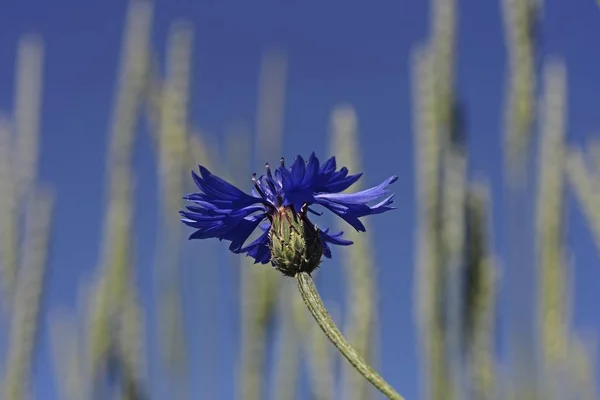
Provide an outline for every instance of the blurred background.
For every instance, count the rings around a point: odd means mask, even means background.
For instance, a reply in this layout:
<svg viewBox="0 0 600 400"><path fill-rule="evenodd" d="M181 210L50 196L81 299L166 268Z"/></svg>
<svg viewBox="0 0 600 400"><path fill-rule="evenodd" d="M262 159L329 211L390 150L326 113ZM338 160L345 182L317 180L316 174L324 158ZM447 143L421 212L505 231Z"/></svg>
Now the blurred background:
<svg viewBox="0 0 600 400"><path fill-rule="evenodd" d="M316 152L322 160L334 156L353 173L366 172L353 190L373 186L394 173L397 211L364 220L368 231L360 234L326 214L317 223L345 233L356 244L337 249L314 275L325 304L347 338L406 399L597 399L600 261L600 118L598 107L600 56L593 50L600 33L600 13L596 2L547 0L313 1L156 0L148 1L1 0L0 9L0 399L278 399L375 399L381 396L342 359L307 312L292 279L229 252L224 241L186 241L191 232L178 221L183 195L195 190L189 173L200 163L247 192L252 172L262 173L264 163Z"/></svg>

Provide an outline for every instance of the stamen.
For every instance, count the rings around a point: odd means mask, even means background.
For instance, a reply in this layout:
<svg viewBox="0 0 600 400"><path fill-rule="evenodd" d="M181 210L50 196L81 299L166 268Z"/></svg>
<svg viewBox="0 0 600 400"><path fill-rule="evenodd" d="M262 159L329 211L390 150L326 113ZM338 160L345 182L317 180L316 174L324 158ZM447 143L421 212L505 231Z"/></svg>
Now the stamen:
<svg viewBox="0 0 600 400"><path fill-rule="evenodd" d="M284 167L285 167L285 161L284 157L281 157L280 162L281 166Z"/></svg>
<svg viewBox="0 0 600 400"><path fill-rule="evenodd" d="M265 168L267 173L267 177L271 179L273 178L272 172L270 166L268 162L266 163L265 164Z"/></svg>
<svg viewBox="0 0 600 400"><path fill-rule="evenodd" d="M267 163L266 166L267 172L267 176L263 181L263 185L265 181L273 195L277 195L278 191L275 185L271 171L270 167Z"/></svg>
<svg viewBox="0 0 600 400"><path fill-rule="evenodd" d="M308 209L308 205L309 204L305 203L301 206L300 213L301 215L306 216L306 214Z"/></svg>
<svg viewBox="0 0 600 400"><path fill-rule="evenodd" d="M259 194L262 198L266 199L266 197L263 191L260 187L258 181L256 177L256 173L253 173L252 178L251 178L255 188Z"/></svg>

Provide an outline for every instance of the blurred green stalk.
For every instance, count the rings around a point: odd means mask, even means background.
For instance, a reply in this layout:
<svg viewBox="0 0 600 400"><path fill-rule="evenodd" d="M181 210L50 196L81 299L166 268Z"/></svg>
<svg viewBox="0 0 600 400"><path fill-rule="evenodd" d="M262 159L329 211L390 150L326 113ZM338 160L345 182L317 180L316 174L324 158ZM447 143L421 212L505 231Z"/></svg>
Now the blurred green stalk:
<svg viewBox="0 0 600 400"><path fill-rule="evenodd" d="M104 229L104 244L97 287L98 292L89 319L88 343L90 347L89 372L96 388L100 383L100 379L106 371L112 352L119 348L119 340L114 331L115 326L142 334L143 330L142 326L123 327L118 322L127 301L127 296L136 296L132 252L132 228L134 181L131 165L132 144L134 140L148 66L150 29L152 13L152 6L144 1L131 1L121 56L121 69L118 83L110 135L109 152L107 162L108 201ZM143 375L142 371L130 371L136 378ZM125 319L126 324L136 324L137 319ZM134 338L134 343L142 343L142 337ZM130 342L124 346L135 349ZM132 363L137 367L142 367L137 363ZM124 355L117 354L118 359Z"/></svg>
<svg viewBox="0 0 600 400"><path fill-rule="evenodd" d="M560 368L565 364L568 344L568 309L567 277L564 266L563 200L564 188L564 175L563 171L566 106L566 88L565 67L560 63L556 62L547 64L544 73L544 93L542 101L540 157L539 158L539 181L536 225L539 290L538 306L539 330L541 337L543 374L546 387L545 398L551 397L562 398L561 389Z"/></svg>
<svg viewBox="0 0 600 400"><path fill-rule="evenodd" d="M179 221L175 218L182 205L181 195L184 191L184 172L187 177L188 128L187 113L189 97L191 62L192 32L190 27L183 23L176 23L171 26L167 43L165 79L160 80L156 71L148 77L147 84L151 85L146 97L151 107L149 115L154 122L158 164L159 200L161 215L157 239L163 245L158 248L155 257L155 280L158 293L158 332L161 346L160 353L168 371L177 374L179 378L185 379L187 372L187 361L179 271L181 255L182 233ZM180 388L185 394L185 386Z"/></svg>
<svg viewBox="0 0 600 400"><path fill-rule="evenodd" d="M493 257L489 247L492 242L489 238L491 230L490 224L491 216L491 209L489 188L486 184L478 182L470 185L465 199L467 236L466 237L464 283L464 322L463 339L467 345L466 352L469 376L469 398L476 400L491 400L499 398L497 378L495 347L496 309L495 305L496 293L496 276Z"/></svg>
<svg viewBox="0 0 600 400"><path fill-rule="evenodd" d="M370 361L372 348L371 343L375 332L376 272L371 251L372 245L369 230L365 233L361 233L349 228L345 221L335 220L337 231L344 230L346 239L355 242L342 253L343 261L345 268L343 273L347 278L347 325L345 331L349 341L353 346L366 360ZM344 165L351 171L363 170L359 149L360 148L356 113L352 107L347 105L338 105L331 113L331 129L330 148L340 166ZM371 397L367 383L364 378L348 365L343 367L342 386L344 399L367 399ZM361 190L363 186L360 181L353 185L353 190L357 191Z"/></svg>
<svg viewBox="0 0 600 400"><path fill-rule="evenodd" d="M239 398L246 400L261 400L265 398L264 388L265 384L266 344L267 327L275 312L274 304L277 297L276 274L269 268L261 268L252 264L250 258L243 258L241 262L242 340L240 375ZM276 51L264 53L260 70L255 151L255 159L264 162L272 158L279 159L281 155L287 67L287 59L285 55Z"/></svg>
<svg viewBox="0 0 600 400"><path fill-rule="evenodd" d="M528 251L533 245L522 227L523 221L527 220L529 195L526 191L532 129L535 118L536 102L535 96L537 83L536 64L538 16L538 2L534 0L502 0L502 7L508 56L508 90L506 106L504 145L505 158L504 162L506 201L506 228L508 244L508 261L507 284L511 291L508 308L509 318L507 333L509 365L509 380L505 390L507 398L520 398L524 396L537 396L537 369L532 332L535 325L531 323L533 309L522 304L532 304L529 289L523 282L530 278L528 274L532 272L531 263L527 258Z"/></svg>
<svg viewBox="0 0 600 400"><path fill-rule="evenodd" d="M30 375L36 347L39 324L39 311L41 307L41 299L44 286L44 279L46 267L46 258L53 203L53 193L47 189L35 190L25 214L26 222L23 245L15 295L14 307L12 311L12 316L5 376L3 387L3 399L10 400L20 400L29 396Z"/></svg>

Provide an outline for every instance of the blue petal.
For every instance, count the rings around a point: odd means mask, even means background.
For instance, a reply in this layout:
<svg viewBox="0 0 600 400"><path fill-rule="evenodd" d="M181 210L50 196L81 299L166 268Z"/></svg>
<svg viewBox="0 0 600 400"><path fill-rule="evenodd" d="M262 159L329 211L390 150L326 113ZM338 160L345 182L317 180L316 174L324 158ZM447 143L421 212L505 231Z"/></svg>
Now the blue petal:
<svg viewBox="0 0 600 400"><path fill-rule="evenodd" d="M325 229L324 231L319 231L321 244L323 249L323 255L328 258L331 258L331 252L330 248L328 244L329 243L337 245L346 246L353 244L353 242L345 239L340 239L344 232L340 232L336 234L330 235L328 233L329 229Z"/></svg>
<svg viewBox="0 0 600 400"><path fill-rule="evenodd" d="M266 213L251 216L237 215L204 215L200 213L181 211L180 214L184 217L181 222L198 230L190 236L190 239L198 239L215 238L233 241L245 236L244 241L249 236L257 225L266 217ZM245 231L253 226L250 232Z"/></svg>
<svg viewBox="0 0 600 400"><path fill-rule="evenodd" d="M377 186L366 190L351 194L335 194L333 193L319 194L315 196L316 202L322 205L346 221L358 231L365 231L365 227L359 219L360 218L368 215L379 214L394 208L389 205L393 203L393 194L390 196L390 191L386 190L388 186L397 180L397 176L392 176ZM385 195L388 195L385 199L372 206L366 204Z"/></svg>
<svg viewBox="0 0 600 400"><path fill-rule="evenodd" d="M191 172L197 186L205 193L223 199L234 200L243 197L247 195L234 186L219 178L213 175L203 166L199 166L201 177L197 175L195 171Z"/></svg>
<svg viewBox="0 0 600 400"><path fill-rule="evenodd" d="M187 199L204 201L212 203L221 208L241 208L251 204L264 203L262 199L248 195L239 189L218 177L211 174L209 170L202 166L199 166L201 177L192 170L192 176L194 181L197 186L203 193L198 193L186 196Z"/></svg>
<svg viewBox="0 0 600 400"><path fill-rule="evenodd" d="M313 187L315 192L324 193L335 193L340 192L346 189L356 182L362 175L362 174L348 176L348 170L346 167L342 167L339 171L336 171L336 162L335 157L331 157L318 172L318 173L313 179Z"/></svg>
<svg viewBox="0 0 600 400"><path fill-rule="evenodd" d="M389 205L393 203L394 194L392 194L386 198L379 203L376 204L372 206L370 206L370 215L379 214L390 210L397 209L394 207L390 207Z"/></svg>
<svg viewBox="0 0 600 400"><path fill-rule="evenodd" d="M278 194L278 190L275 183L272 178L270 178L267 176L261 175L257 181L261 189L269 200L274 200Z"/></svg>
<svg viewBox="0 0 600 400"><path fill-rule="evenodd" d="M211 175L205 168L200 167L202 177L193 174L200 189L205 192L186 196L194 205L187 206L187 211L180 212L184 224L197 229L189 238L196 239L215 238L231 241L230 250L234 252L240 248L256 227L266 216L266 208L262 205L251 205L263 199L255 199L245 194L238 189L217 177ZM251 204L242 207L245 204Z"/></svg>
<svg viewBox="0 0 600 400"><path fill-rule="evenodd" d="M291 206L298 212L305 203L311 204L314 203L313 189L311 184L304 186L303 185L306 169L305 163L302 157L298 156L291 169L291 172L282 166L278 168L279 169L282 179L283 206Z"/></svg>
<svg viewBox="0 0 600 400"><path fill-rule="evenodd" d="M217 238L220 240L226 240L231 242L229 249L233 252L237 253L243 244L249 237L260 222L264 219L265 215L257 215L236 220L226 219L219 221L214 221L212 224L204 222L193 221L186 219L181 219L185 224L199 229L190 235L190 239L196 239Z"/></svg>
<svg viewBox="0 0 600 400"><path fill-rule="evenodd" d="M351 245L354 243L352 241L340 238L343 236L343 231L341 231L335 234L329 234L329 229L324 229L326 230L320 231L320 232L322 239L330 243L337 245L346 246Z"/></svg>
<svg viewBox="0 0 600 400"><path fill-rule="evenodd" d="M235 253L241 252L241 249L244 243L249 237L259 224L263 220L265 216L255 216L244 218L238 225L235 229L231 229L227 234L222 237L222 239L228 240L232 241L229 247L229 250Z"/></svg>
<svg viewBox="0 0 600 400"><path fill-rule="evenodd" d="M261 180L264 180L264 184L266 184L269 188L275 198L276 198L279 193L281 190L281 183L275 179L274 178L270 168L267 163L267 175L268 176L264 177L261 176Z"/></svg>
<svg viewBox="0 0 600 400"><path fill-rule="evenodd" d="M252 256L255 260L255 264L258 263L266 264L270 261L271 255L269 245L269 237L268 235L270 227L270 223L264 230L264 224L262 224L260 229L263 229L263 234L247 246L242 248L237 252L241 253L245 252L247 256Z"/></svg>
<svg viewBox="0 0 600 400"><path fill-rule="evenodd" d="M304 179L306 168L305 162L303 158L299 154L291 168L291 174L293 181L293 187L300 187Z"/></svg>
<svg viewBox="0 0 600 400"><path fill-rule="evenodd" d="M340 203L349 203L356 204L360 203L364 204L391 193L387 190L384 189L397 180L397 176L392 176L380 184L372 188L357 192L356 193L346 194L329 193L319 194L314 197L317 199L324 199Z"/></svg>
<svg viewBox="0 0 600 400"><path fill-rule="evenodd" d="M336 167L336 161L335 157L332 157L326 161L321 168L320 173L320 175L327 175L331 174L335 171Z"/></svg>
<svg viewBox="0 0 600 400"><path fill-rule="evenodd" d="M274 182L277 183L278 187L282 188L283 186L283 182L281 170L281 167L275 170L274 177ZM285 169L284 167L283 169Z"/></svg>
<svg viewBox="0 0 600 400"><path fill-rule="evenodd" d="M286 195L288 190L293 190L294 186L295 187L293 178L290 171L286 168L284 166L280 166L277 171L279 172L279 174L281 181L281 186ZM276 172L276 179L278 174Z"/></svg>
<svg viewBox="0 0 600 400"><path fill-rule="evenodd" d="M317 199L317 203L325 207L346 221L358 231L364 232L366 230L364 226L358 218L369 214L370 210L368 206L363 204L342 204L330 201L326 199Z"/></svg>
<svg viewBox="0 0 600 400"><path fill-rule="evenodd" d="M212 220L217 219L221 219L227 216L234 218L243 218L257 212L264 213L266 209L262 206L248 206L238 210L222 209L211 209L194 206L186 206L189 212L183 211L182 213L186 218L193 219Z"/></svg>
<svg viewBox="0 0 600 400"><path fill-rule="evenodd" d="M333 193L337 193L341 192L345 190L355 183L355 182L359 180L363 173L359 173L359 174L347 176L347 177L336 179L331 179L327 182L323 182L318 188L317 191L322 192Z"/></svg>
<svg viewBox="0 0 600 400"><path fill-rule="evenodd" d="M239 208L245 206L245 204L238 204L240 203L235 201L229 200L224 200L213 197L215 196L210 196L203 193L193 193L182 197L186 200L191 201L198 204L209 204L211 205L206 207L217 209L226 209Z"/></svg>

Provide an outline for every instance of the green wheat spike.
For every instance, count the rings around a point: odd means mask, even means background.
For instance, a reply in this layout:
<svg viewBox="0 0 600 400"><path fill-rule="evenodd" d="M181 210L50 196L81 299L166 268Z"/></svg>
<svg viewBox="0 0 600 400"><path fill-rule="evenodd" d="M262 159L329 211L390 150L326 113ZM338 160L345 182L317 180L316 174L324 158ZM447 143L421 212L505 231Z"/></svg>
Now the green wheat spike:
<svg viewBox="0 0 600 400"><path fill-rule="evenodd" d="M456 7L454 0L433 0L431 10L431 20L430 45L432 61L432 73L429 77L432 81L433 89L435 94L431 100L433 107L433 116L441 146L439 165L444 174L440 182L438 203L443 209L435 212L439 231L436 231L435 251L440 255L434 270L436 285L435 293L438 300L434 301L433 334L433 347L436 351L436 360L431 362L437 365L433 371L433 379L439 392L433 395L433 399L453 399L458 395L455 382L457 371L452 370L452 346L456 344L452 340L452 333L449 318L445 317L449 311L444 305L451 297L452 290L456 283L452 278L452 269L453 253L460 244L458 235L449 240L444 236L444 232L452 231L453 225L444 213L452 208L453 193L445 190L445 183L460 174L461 156L456 149L452 147L455 112L454 73L455 65Z"/></svg>
<svg viewBox="0 0 600 400"><path fill-rule="evenodd" d="M228 176L234 181L238 183L241 187L246 188L251 182L249 171L252 153L251 148L251 132L249 128L240 123L237 123L229 125L225 139L225 167Z"/></svg>
<svg viewBox="0 0 600 400"><path fill-rule="evenodd" d="M25 35L19 41L16 65L16 83L13 126L10 127L7 120L2 121L1 134L5 153L2 162L2 187L6 190L2 206L8 207L2 211L3 215L0 219L0 240L2 259L2 269L5 281L3 290L5 311L11 307L17 273L18 257L16 252L20 228L18 222L25 211L19 204L25 203L37 175L37 168L39 133L39 116L40 112L43 62L43 41L36 35Z"/></svg>
<svg viewBox="0 0 600 400"><path fill-rule="evenodd" d="M571 388L572 392L577 395L577 399L584 400L597 400L596 373L596 367L593 359L595 354L597 354L597 333L592 333L588 335L577 335L571 339L569 347L569 354L566 366L570 371L569 376L571 380L569 388Z"/></svg>
<svg viewBox="0 0 600 400"><path fill-rule="evenodd" d="M204 132L197 130L192 130L188 138L188 167L194 169L198 167L198 165L204 165L210 169L221 168L218 161L218 149L215 144L216 141L214 137L210 137ZM187 190L193 189L193 184L189 179L185 181L190 185Z"/></svg>
<svg viewBox="0 0 600 400"><path fill-rule="evenodd" d="M110 327L123 304L126 291L131 289L132 261L130 253L131 243L131 231L133 180L130 164L132 146L147 70L149 39L152 8L149 3L141 1L133 1L130 6L121 58L121 68L111 128L107 170L108 186L108 205L104 229L104 247L102 257L97 299L90 315L91 328L88 340L91 354L89 359L90 365L89 370L93 380L98 377L105 364L108 350L115 347Z"/></svg>
<svg viewBox="0 0 600 400"><path fill-rule="evenodd" d="M598 182L597 160L593 148L588 144L587 152L591 167L586 166L586 158L581 150L573 147L566 153L566 169L567 179L572 188L594 237L597 249L600 249L600 217L597 211L600 204L600 188ZM570 333L571 338L568 345L567 365L570 372L571 386L575 392L579 393L581 399L596 399L596 387L593 379L595 366L591 356L594 352L584 350L591 345L583 343L576 333Z"/></svg>
<svg viewBox="0 0 600 400"><path fill-rule="evenodd" d="M566 164L567 177L570 185L573 189L575 196L578 200L581 208L582 208L594 237L597 249L600 249L600 215L596 212L600 204L600 192L596 176L587 165L585 153L580 149L572 145L568 152Z"/></svg>
<svg viewBox="0 0 600 400"><path fill-rule="evenodd" d="M586 166L586 158L581 150L573 147L568 152L566 156L566 172L568 180L581 207L594 237L597 249L600 249L600 218L597 212L600 202L600 193L596 169ZM569 332L570 338L567 350L567 365L570 372L569 376L574 391L580 394L582 399L596 399L596 389L594 381L588 377L593 376L594 364L590 358L593 352L583 350L585 346L576 333ZM595 163L594 157L592 153L589 158Z"/></svg>
<svg viewBox="0 0 600 400"><path fill-rule="evenodd" d="M592 170L594 171L594 174L600 174L600 133L596 132L591 134L587 141L586 146L590 161Z"/></svg>
<svg viewBox="0 0 600 400"><path fill-rule="evenodd" d="M520 224L524 215L528 196L526 192L527 162L529 158L532 129L536 114L536 100L535 96L537 79L535 62L537 49L538 4L532 0L503 0L502 7L508 56L507 78L508 90L506 101L504 135L504 153L505 186L507 194L509 248L509 265L514 272L529 267L523 255L527 246ZM529 329L522 329L523 322L527 317L523 307L519 309L512 300L511 313L519 318L516 324L513 319L509 328L508 351L511 365L510 376L507 387L508 398L525 396L536 396L537 376L533 351L528 335ZM511 296L523 301L527 293L514 287L515 293ZM518 282L516 278L511 283Z"/></svg>
<svg viewBox="0 0 600 400"><path fill-rule="evenodd" d="M17 74L16 85L17 85L14 116L15 137L14 148L16 158L14 159L15 165L13 172L15 179L16 200L18 205L24 200L36 179L39 148L39 122L40 116L44 50L41 38L36 35L26 35L19 42L16 68Z"/></svg>
<svg viewBox="0 0 600 400"><path fill-rule="evenodd" d="M73 400L83 397L84 390L80 387L83 383L83 378L81 375L80 355L76 350L78 337L75 335L76 327L68 319L66 315L60 317L55 310L50 317L50 333L52 344L52 354L54 381L57 386L57 391L62 399Z"/></svg>
<svg viewBox="0 0 600 400"><path fill-rule="evenodd" d="M304 330L302 325L298 324L297 313L298 311L293 308L297 298L292 293L296 294L293 280L286 279L279 283L281 287L278 294L278 302L277 311L279 318L280 327L277 334L279 338L278 344L275 348L275 353L277 356L273 370L274 374L272 379L273 387L272 392L275 399L286 400L292 400L296 398L296 392L300 367L300 353Z"/></svg>
<svg viewBox="0 0 600 400"><path fill-rule="evenodd" d="M346 335L358 353L368 361L372 358L372 349L370 343L375 334L374 326L376 310L376 275L372 252L372 240L367 227L367 234L359 233L353 230L346 230L347 226L342 220L336 222L337 231L344 230L347 239L353 241L354 245L346 249L342 254L345 269L343 273L347 280L347 298L348 310ZM332 111L331 120L330 148L335 150L335 155L339 165L344 165L351 171L363 170L359 151L357 119L354 109L347 105L339 105ZM343 397L349 399L366 399L372 397L369 384L350 364L344 364L342 381ZM361 181L354 184L354 190L361 190Z"/></svg>
<svg viewBox="0 0 600 400"><path fill-rule="evenodd" d="M444 176L442 187L441 201L443 226L441 238L446 265L444 290L448 299L447 304L444 311L447 315L445 323L446 339L446 352L449 365L460 365L460 357L462 348L461 337L465 332L461 324L461 300L460 296L461 286L461 274L463 274L465 237L465 199L467 195L467 157L462 128L460 121L460 113L456 105L452 111L449 123L449 139L442 158L442 169ZM460 382L464 380L463 368L451 368L449 372L449 378L455 382ZM457 398L464 398L461 385L455 384Z"/></svg>
<svg viewBox="0 0 600 400"><path fill-rule="evenodd" d="M277 276L270 269L253 265L249 258L245 258L241 261L242 341L239 390L238 398L248 400L262 400L264 396L266 333L266 325L273 317L275 311L274 304L277 292L275 284ZM287 61L286 56L278 52L272 51L266 53L263 57L260 71L256 134L255 159L261 162L265 162L271 158L279 159L281 157L284 101L285 97L285 85L287 69Z"/></svg>
<svg viewBox="0 0 600 400"><path fill-rule="evenodd" d="M431 14L431 30L430 35L434 74L432 76L434 83L436 95L434 102L437 122L443 136L443 143L446 143L450 134L454 102L454 77L455 61L456 11L455 0L432 0Z"/></svg>
<svg viewBox="0 0 600 400"><path fill-rule="evenodd" d="M8 361L3 384L3 399L10 400L20 400L29 395L30 375L36 347L36 337L39 327L39 315L41 304L41 298L44 287L44 279L46 268L46 259L53 204L53 193L47 188L42 188L35 191L25 214L26 221L24 238L15 294L15 300L10 327Z"/></svg>
<svg viewBox="0 0 600 400"><path fill-rule="evenodd" d="M538 6L534 0L502 0L502 8L505 24L505 31L509 60L509 92L507 100L506 129L505 141L506 147L505 164L513 177L519 174L527 155L531 138L531 129L535 116L535 96L536 86L535 63L537 17Z"/></svg>
<svg viewBox="0 0 600 400"><path fill-rule="evenodd" d="M330 400L336 398L335 371L335 361L334 356L336 353L331 350L330 342L324 334L320 327L309 319L308 340L305 344L310 362L312 373L312 384L315 395L315 400ZM329 310L333 320L339 327L341 324L341 314L340 307L328 304L327 309ZM304 304L299 304L299 306L303 306L306 318L310 318Z"/></svg>
<svg viewBox="0 0 600 400"><path fill-rule="evenodd" d="M89 311L94 309L91 305L99 279L94 282L81 281L78 286L77 308L75 312L54 306L49 312L51 348L51 355L54 371L55 381L62 399L73 400L91 397L91 376L87 370L90 365L89 361L90 348L85 341L89 336L84 329L92 327L89 323Z"/></svg>
<svg viewBox="0 0 600 400"><path fill-rule="evenodd" d="M424 379L422 398L433 400L439 399L444 391L441 334L438 323L437 308L439 292L438 268L440 263L438 228L440 223L439 212L439 176L441 143L434 104L435 88L433 77L433 58L428 48L421 47L414 52L412 68L415 140L416 202L418 209L418 226L416 231L417 251L415 270L415 313L419 334L419 343L421 351L422 372Z"/></svg>
<svg viewBox="0 0 600 400"><path fill-rule="evenodd" d="M187 111L189 100L189 94L191 63L192 31L185 25L180 23L173 25L170 33L167 51L167 69L165 79L162 85L160 124L158 145L159 159L159 180L164 198L163 203L165 214L170 215L175 210L180 209L181 205L182 174L185 162L185 156L187 141ZM177 219L167 218L174 225L179 226Z"/></svg>
<svg viewBox="0 0 600 400"><path fill-rule="evenodd" d="M463 296L463 340L466 345L467 365L470 398L476 400L491 400L498 399L497 372L495 350L495 323L496 309L495 305L496 291L496 273L494 265L494 258L490 248L491 241L490 234L491 230L490 225L491 210L489 186L481 181L470 185L465 201L466 224L469 230L469 236L465 248L465 258Z"/></svg>
<svg viewBox="0 0 600 400"><path fill-rule="evenodd" d="M12 172L13 167L11 154L12 142L12 134L9 121L6 116L0 115L0 194L0 237L0 255L2 291L2 311L8 316L12 307L17 268L17 251L18 247L17 242L17 205L15 193L15 178Z"/></svg>
<svg viewBox="0 0 600 400"><path fill-rule="evenodd" d="M91 347L90 364L90 372L95 379L99 376L107 360L109 350L114 347L114 339L111 327L115 324L123 305L126 292L131 289L130 284L131 277L130 232L130 220L132 211L128 191L131 187L130 181L124 174L118 176L115 193L110 201L105 222L108 239L105 248L104 258L98 283L96 297L90 315L91 328L89 334L88 343Z"/></svg>
<svg viewBox="0 0 600 400"><path fill-rule="evenodd" d="M267 268L261 270L248 259L244 258L242 262L242 297L243 301L242 310L242 343L240 388L239 398L246 400L258 400L263 398L265 380L266 334L266 329L273 317L274 309L274 300L276 296L275 286L272 281L273 271Z"/></svg>
<svg viewBox="0 0 600 400"><path fill-rule="evenodd" d="M282 138L285 104L285 93L287 78L287 58L286 54L278 50L269 50L263 54L259 80L258 107L257 112L255 154L260 163L267 162L267 159L273 158L277 161L282 155Z"/></svg>
<svg viewBox="0 0 600 400"><path fill-rule="evenodd" d="M143 383L147 382L146 369L145 351L144 347L145 341L143 308L136 293L135 287L132 284L125 297L123 307L120 314L120 319L118 335L118 344L119 358L125 371L123 390L125 399L130 400L140 400L139 395L141 392Z"/></svg>
<svg viewBox="0 0 600 400"><path fill-rule="evenodd" d="M449 333L446 318L445 303L454 284L447 285L448 266L455 241L444 241L445 223L440 207L442 178L440 174L443 157L453 138L455 107L454 80L456 13L456 6L452 0L434 0L432 4L431 28L429 44L415 52L413 68L415 120L415 132L417 184L418 224L417 236L418 252L416 270L416 289L417 320L421 342L423 369L425 380L423 397L432 400L451 399L456 396L455 374L451 369L452 337Z"/></svg>
<svg viewBox="0 0 600 400"><path fill-rule="evenodd" d="M3 275L7 285L3 288L5 309L11 309L11 316L6 370L3 385L3 398L19 400L28 395L31 365L34 357L39 321L40 300L44 287L47 245L53 201L51 189L34 187L37 171L39 124L42 78L43 45L40 37L29 35L22 38L19 43L16 67L17 73L13 137L7 119L1 122L0 133L4 155L0 172L2 188L8 190L3 193L2 206L7 206L0 218L0 242L2 255ZM25 222L24 228L17 222L23 218ZM18 242L22 233L23 241Z"/></svg>
<svg viewBox="0 0 600 400"><path fill-rule="evenodd" d="M182 239L183 239L179 221L173 217L181 207L181 193L183 193L183 173L187 165L186 160L188 127L187 126L187 111L189 98L192 34L191 29L182 22L172 26L168 42L166 75L161 87L158 132L158 151L159 179L162 211L162 228L161 241L165 244L157 255L157 272L158 282L164 282L159 290L163 292L160 297L159 316L163 348L162 354L168 365L185 371L186 358L181 300L179 293L179 284L178 269Z"/></svg>
<svg viewBox="0 0 600 400"><path fill-rule="evenodd" d="M285 280L278 283L279 289L273 294L276 296L274 310L276 320L279 327L277 335L279 339L278 344L274 350L275 356L270 381L270 392L274 399L291 400L295 398L299 372L301 365L300 351L305 338L297 332L302 332L303 326L298 319L298 310L294 307L299 300L303 304L300 296L294 296L297 292L292 281ZM249 159L249 146L236 146L228 140L228 153L233 157ZM285 61L277 58L284 55L272 54L267 56L265 63L280 63L280 67L285 66ZM269 66L265 65L264 69L269 68L280 76L279 80L283 81L281 77L285 72L279 71L272 64ZM264 137L256 138L257 144L268 139ZM273 124L264 116L262 124ZM230 138L239 137L241 133L241 127L237 127L239 134ZM267 96L262 101L274 101ZM248 180L247 175L239 178ZM280 92L277 96L284 96ZM269 128L265 128L267 133Z"/></svg>
<svg viewBox="0 0 600 400"><path fill-rule="evenodd" d="M150 3L140 0L131 0L130 7L120 59L121 59L120 72L117 85L117 90L111 124L108 172L107 176L109 187L115 176L120 174L120 168L128 167L130 162L131 150L138 118L138 114L141 104L141 97L144 91L148 71L149 55L149 39L153 9Z"/></svg>
<svg viewBox="0 0 600 400"><path fill-rule="evenodd" d="M563 231L564 185L563 165L566 110L566 89L565 66L558 62L547 64L544 73L544 91L542 107L540 156L536 227L537 243L539 291L539 315L542 352L543 369L548 387L545 396L557 396L560 388L559 379L560 366L565 364L568 345L568 325L566 303L566 277L564 263L564 235Z"/></svg>

